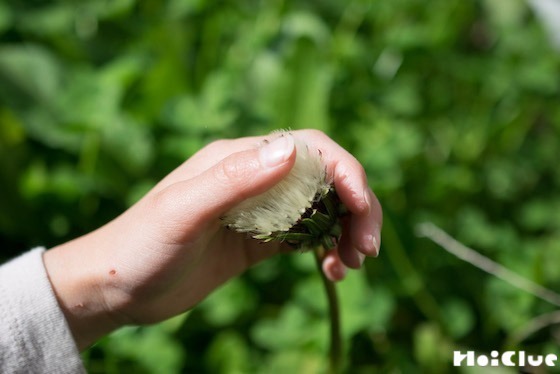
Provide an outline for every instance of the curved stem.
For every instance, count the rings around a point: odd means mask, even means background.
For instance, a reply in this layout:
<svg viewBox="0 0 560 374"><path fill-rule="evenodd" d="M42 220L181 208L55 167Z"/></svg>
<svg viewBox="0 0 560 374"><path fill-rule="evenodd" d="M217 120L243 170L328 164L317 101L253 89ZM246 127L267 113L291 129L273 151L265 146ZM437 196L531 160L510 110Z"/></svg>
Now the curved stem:
<svg viewBox="0 0 560 374"><path fill-rule="evenodd" d="M340 328L340 316L339 305L337 296L335 283L327 279L322 269L322 261L324 257L324 249L319 246L313 250L318 270L321 276L325 291L328 299L330 323L330 337L329 360L329 374L337 374L341 372L342 356L342 342Z"/></svg>

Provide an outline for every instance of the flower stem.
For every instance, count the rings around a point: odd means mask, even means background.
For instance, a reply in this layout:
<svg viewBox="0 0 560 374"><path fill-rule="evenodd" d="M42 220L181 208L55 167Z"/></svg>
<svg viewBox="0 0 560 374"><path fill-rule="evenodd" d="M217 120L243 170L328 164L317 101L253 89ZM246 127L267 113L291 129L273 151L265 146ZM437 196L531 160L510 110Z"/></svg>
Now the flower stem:
<svg viewBox="0 0 560 374"><path fill-rule="evenodd" d="M341 372L342 356L342 342L340 328L340 316L339 305L337 296L335 283L327 279L322 269L322 263L324 258L325 252L322 246L318 246L314 249L314 253L317 267L322 279L328 302L330 322L330 337L329 360L329 374L337 374Z"/></svg>

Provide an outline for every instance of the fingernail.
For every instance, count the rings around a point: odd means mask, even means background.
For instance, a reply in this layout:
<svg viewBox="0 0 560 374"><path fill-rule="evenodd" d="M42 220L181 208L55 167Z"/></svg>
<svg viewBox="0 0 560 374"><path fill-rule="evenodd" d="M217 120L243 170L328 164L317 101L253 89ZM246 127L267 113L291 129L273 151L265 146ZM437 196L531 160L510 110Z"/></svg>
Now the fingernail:
<svg viewBox="0 0 560 374"><path fill-rule="evenodd" d="M374 235L373 237L373 241L374 253L373 257L378 257L379 255L379 251L380 251L379 247L379 243L376 237Z"/></svg>
<svg viewBox="0 0 560 374"><path fill-rule="evenodd" d="M357 252L360 266L362 266L366 257L365 254L361 253L362 252Z"/></svg>
<svg viewBox="0 0 560 374"><path fill-rule="evenodd" d="M259 155L260 161L263 166L270 167L274 167L280 165L288 160L293 152L294 148L294 138L290 135L286 134L277 138L271 142L264 145L260 150Z"/></svg>
<svg viewBox="0 0 560 374"><path fill-rule="evenodd" d="M374 250L375 248L375 253L374 257L378 257L380 250L381 239L380 234L380 230L378 225L376 225L374 229L374 232L372 238L373 244Z"/></svg>

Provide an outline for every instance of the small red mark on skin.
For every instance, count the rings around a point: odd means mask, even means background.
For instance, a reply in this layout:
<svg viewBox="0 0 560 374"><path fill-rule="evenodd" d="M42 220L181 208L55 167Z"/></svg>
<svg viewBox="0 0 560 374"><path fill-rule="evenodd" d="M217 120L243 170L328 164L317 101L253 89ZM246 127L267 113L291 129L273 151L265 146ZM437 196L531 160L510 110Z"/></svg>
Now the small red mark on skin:
<svg viewBox="0 0 560 374"><path fill-rule="evenodd" d="M73 307L78 308L84 308L84 304L82 303L78 303L80 304L77 304Z"/></svg>
<svg viewBox="0 0 560 374"><path fill-rule="evenodd" d="M112 269L109 273L111 275L115 275L116 274L116 270Z"/></svg>

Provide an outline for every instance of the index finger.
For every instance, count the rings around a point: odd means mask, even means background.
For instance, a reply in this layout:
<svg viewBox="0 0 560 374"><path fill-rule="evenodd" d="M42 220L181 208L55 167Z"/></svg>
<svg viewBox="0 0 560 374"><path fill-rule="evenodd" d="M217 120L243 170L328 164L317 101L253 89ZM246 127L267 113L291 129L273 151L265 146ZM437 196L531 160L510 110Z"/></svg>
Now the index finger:
<svg viewBox="0 0 560 374"><path fill-rule="evenodd" d="M307 144L320 150L327 169L327 174L332 181L342 202L352 214L350 231L351 241L351 246L366 255L374 256L378 254L381 240L380 233L382 222L382 212L380 203L369 187L364 169L356 158L326 135L318 130L302 130L295 133L305 140Z"/></svg>

